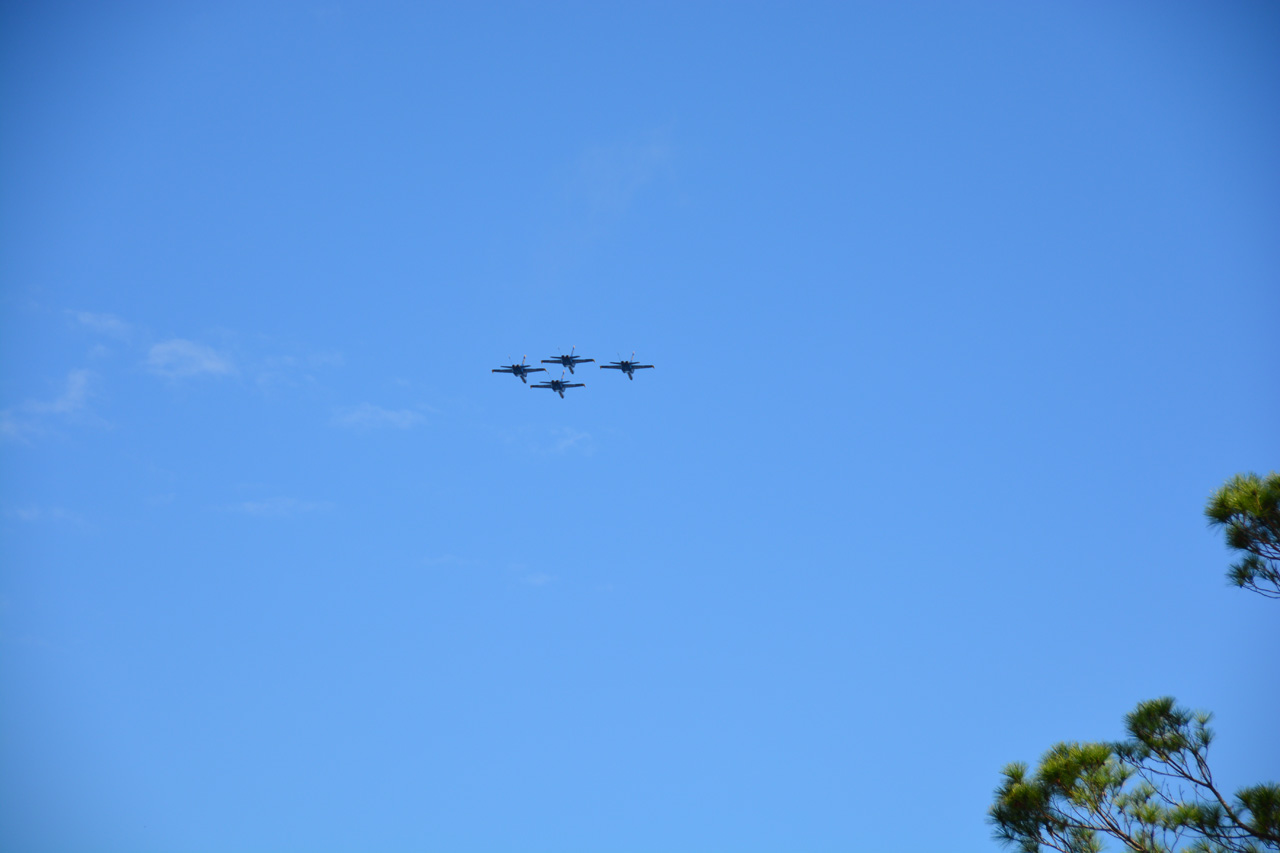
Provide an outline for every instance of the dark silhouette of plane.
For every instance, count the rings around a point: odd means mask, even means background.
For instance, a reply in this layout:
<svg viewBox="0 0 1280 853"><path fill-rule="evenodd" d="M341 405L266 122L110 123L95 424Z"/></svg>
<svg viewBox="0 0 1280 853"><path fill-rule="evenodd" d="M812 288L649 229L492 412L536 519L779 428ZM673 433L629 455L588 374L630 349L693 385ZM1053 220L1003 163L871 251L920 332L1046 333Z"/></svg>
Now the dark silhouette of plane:
<svg viewBox="0 0 1280 853"><path fill-rule="evenodd" d="M545 383L538 383L529 387L534 388L541 388L550 389L558 393L563 400L564 392L567 388L585 387L585 383L568 383L564 381L563 372L561 379L552 379Z"/></svg>
<svg viewBox="0 0 1280 853"><path fill-rule="evenodd" d="M632 360L623 360L599 366L602 369L615 369L623 371L627 375L629 380L634 379L634 370L641 369L654 368L654 365L648 364L640 364ZM636 355L633 350L632 356Z"/></svg>
<svg viewBox="0 0 1280 853"><path fill-rule="evenodd" d="M505 365L499 368L493 369L492 372L513 374L527 384L527 374L534 372L546 372L545 368L530 366L524 363L527 359L527 356L523 356L522 363L517 364Z"/></svg>
<svg viewBox="0 0 1280 853"><path fill-rule="evenodd" d="M543 359L540 363L559 363L563 367L567 367L571 376L574 372L574 367L578 364L596 361L592 358L577 357L574 354L576 346L571 349L570 355L559 355L550 359Z"/></svg>

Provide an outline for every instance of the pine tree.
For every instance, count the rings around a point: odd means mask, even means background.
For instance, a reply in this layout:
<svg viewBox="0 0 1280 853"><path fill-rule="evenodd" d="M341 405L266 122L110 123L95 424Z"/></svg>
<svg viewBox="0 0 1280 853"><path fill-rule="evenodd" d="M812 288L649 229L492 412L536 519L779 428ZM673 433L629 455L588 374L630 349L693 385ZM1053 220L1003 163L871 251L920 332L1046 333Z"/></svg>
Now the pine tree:
<svg viewBox="0 0 1280 853"><path fill-rule="evenodd" d="M1141 703L1126 718L1127 739L1111 743L1058 743L1045 754L1034 774L1022 762L1007 765L989 813L998 839L1025 853L1039 853L1044 847L1069 853L1097 853L1104 849L1101 839L1110 837L1136 853L1257 853L1280 850L1280 784L1263 784L1241 789L1229 800L1212 778L1207 754L1213 735L1208 726L1210 714L1189 712L1167 697Z"/></svg>
<svg viewBox="0 0 1280 853"><path fill-rule="evenodd" d="M1263 478L1253 473L1235 476L1213 495L1205 511L1211 525L1224 527L1228 546L1245 554L1240 560L1231 566L1228 577L1233 584L1271 598L1280 598L1280 475L1272 473Z"/></svg>
<svg viewBox="0 0 1280 853"><path fill-rule="evenodd" d="M1038 853L1045 848L1071 853L1100 853L1108 837L1134 853L1280 853L1280 785L1269 783L1241 789L1229 798L1215 783L1208 762L1208 749L1213 737L1207 713L1187 711L1168 697L1140 703L1126 718L1127 739L1115 742L1059 743L1046 752L1034 773L1021 761L1006 765L989 814L997 839L1025 853ZM1213 495L1205 512L1212 525L1226 527L1227 545L1245 554L1227 574L1234 585L1280 599L1280 476L1273 473L1264 478L1252 474L1235 476Z"/></svg>

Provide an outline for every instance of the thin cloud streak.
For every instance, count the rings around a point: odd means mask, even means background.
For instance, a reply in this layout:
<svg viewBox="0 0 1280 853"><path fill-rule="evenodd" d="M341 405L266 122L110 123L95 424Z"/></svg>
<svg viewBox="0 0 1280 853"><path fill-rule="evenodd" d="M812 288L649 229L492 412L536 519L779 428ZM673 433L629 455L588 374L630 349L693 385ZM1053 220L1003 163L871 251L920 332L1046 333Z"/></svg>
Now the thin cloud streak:
<svg viewBox="0 0 1280 853"><path fill-rule="evenodd" d="M357 406L336 411L333 416L332 423L337 426L347 428L385 428L408 429L425 423L426 419L420 412L408 409L394 410L386 409L370 403L363 403Z"/></svg>
<svg viewBox="0 0 1280 853"><path fill-rule="evenodd" d="M577 265L596 242L617 225L638 202L673 175L678 152L664 129L658 129L643 138L617 144L592 147L582 152L568 168L560 199L565 206L546 234L546 261L554 268Z"/></svg>
<svg viewBox="0 0 1280 853"><path fill-rule="evenodd" d="M41 419L45 416L53 415L72 416L84 410L88 402L91 371L78 369L69 372L66 382L66 389L60 396L50 401L29 400L16 407L0 410L0 439L21 440L27 435L41 431Z"/></svg>
<svg viewBox="0 0 1280 853"><path fill-rule="evenodd" d="M653 182L669 167L674 155L673 147L660 135L646 143L593 148L584 153L579 164L576 188L585 200L592 216L617 216L625 212L643 188Z"/></svg>
<svg viewBox="0 0 1280 853"><path fill-rule="evenodd" d="M566 427L553 430L552 434L558 436L554 449L556 453L563 453L575 447L585 453L590 454L594 449L591 444L591 434Z"/></svg>
<svg viewBox="0 0 1280 853"><path fill-rule="evenodd" d="M187 338L174 337L158 341L149 338L145 331L114 314L67 310L67 314L84 328L117 339L125 344L125 349L142 352L144 369L155 375L174 380L203 375L247 375L263 390L269 392L292 386L318 386L320 371L345 365L345 358L341 352L334 350L291 352L269 336L259 335L252 339L249 346L232 330L219 330L221 345L216 347ZM104 358L112 354L110 348L99 343L89 351L92 358ZM11 424L0 429L11 432Z"/></svg>
<svg viewBox="0 0 1280 853"><path fill-rule="evenodd" d="M263 358L250 372L256 371L256 381L259 387L266 390L272 390L301 383L311 385L319 383L315 372L325 368L344 366L345 360L341 352L315 352L298 355L294 354L274 355Z"/></svg>
<svg viewBox="0 0 1280 853"><path fill-rule="evenodd" d="M46 507L30 506L17 508L6 512L7 515L25 523L36 523L49 521L56 522L71 522L77 524L83 524L83 518L78 514L67 510L61 507Z"/></svg>
<svg viewBox="0 0 1280 853"><path fill-rule="evenodd" d="M68 375L66 389L62 395L53 401L49 402L30 401L22 406L23 411L39 414L68 414L83 408L87 400L90 371L81 369L71 371Z"/></svg>
<svg viewBox="0 0 1280 853"><path fill-rule="evenodd" d="M332 502L324 501L302 501L294 498L284 497L276 497L255 501L247 501L232 505L230 510L258 517L287 517L314 512L327 511L333 508Z"/></svg>
<svg viewBox="0 0 1280 853"><path fill-rule="evenodd" d="M113 314L78 311L73 313L77 321L82 325L96 332L120 339L126 339L132 334L132 326L128 323Z"/></svg>
<svg viewBox="0 0 1280 853"><path fill-rule="evenodd" d="M422 564L428 567L463 567L476 565L477 561L472 559L462 558L452 554L445 554L437 556L424 558Z"/></svg>
<svg viewBox="0 0 1280 853"><path fill-rule="evenodd" d="M175 338L153 345L150 349L146 363L147 368L153 373L168 378L183 378L202 374L223 375L235 373L235 368L231 361L218 353L210 347L185 339Z"/></svg>

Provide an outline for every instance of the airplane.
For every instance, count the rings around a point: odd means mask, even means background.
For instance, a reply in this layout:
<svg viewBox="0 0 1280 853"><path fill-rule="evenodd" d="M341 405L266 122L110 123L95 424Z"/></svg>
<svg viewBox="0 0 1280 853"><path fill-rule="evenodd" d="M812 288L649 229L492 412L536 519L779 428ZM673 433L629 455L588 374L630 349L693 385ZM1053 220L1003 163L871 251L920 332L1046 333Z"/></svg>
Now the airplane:
<svg viewBox="0 0 1280 853"><path fill-rule="evenodd" d="M629 380L634 379L634 371L638 369L654 368L654 365L648 364L640 364L634 361L628 360L617 361L604 365L600 365L600 369L617 369L625 372ZM633 350L632 356L636 355Z"/></svg>
<svg viewBox="0 0 1280 853"><path fill-rule="evenodd" d="M524 356L521 363L517 364L505 365L490 372L499 373L507 373L515 375L523 381L527 385L527 374L534 372L545 372L546 368L534 367L530 366L524 363L528 356Z"/></svg>
<svg viewBox="0 0 1280 853"><path fill-rule="evenodd" d="M541 363L558 363L567 368L572 376L575 365L588 362L595 362L593 358L576 357L574 353L576 346L571 349L570 355L559 355L553 358L541 360Z"/></svg>
<svg viewBox="0 0 1280 853"><path fill-rule="evenodd" d="M529 387L532 388L543 388L550 389L558 393L563 400L564 392L567 388L585 387L585 383L568 383L564 381L563 372L561 379L552 379L545 383L537 383Z"/></svg>

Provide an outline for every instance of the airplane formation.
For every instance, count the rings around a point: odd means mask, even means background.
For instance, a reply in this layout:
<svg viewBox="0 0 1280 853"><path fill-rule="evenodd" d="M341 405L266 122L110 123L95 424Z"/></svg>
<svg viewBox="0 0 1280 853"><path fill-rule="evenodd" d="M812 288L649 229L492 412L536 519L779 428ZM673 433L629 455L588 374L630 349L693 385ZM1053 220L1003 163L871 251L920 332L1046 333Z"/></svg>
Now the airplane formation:
<svg viewBox="0 0 1280 853"><path fill-rule="evenodd" d="M585 383L565 382L563 370L565 367L573 376L575 366L595 361L595 359L576 356L576 345L568 355L561 355L541 360L541 364L558 364L562 366L562 375L560 379L550 379L546 382L532 384L531 388L553 390L563 399L565 390L571 388L585 387ZM491 372L512 374L528 385L528 375L537 372L547 372L546 368L527 365L527 355L519 362L495 368ZM599 365L600 369L608 369L619 370L626 374L629 380L633 380L635 370L654 368L652 364L641 364L633 359L636 353L632 352L632 360L622 360Z"/></svg>

